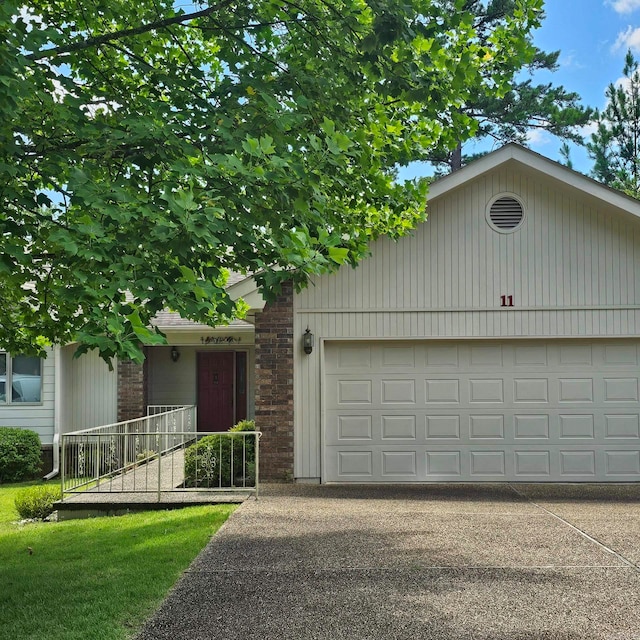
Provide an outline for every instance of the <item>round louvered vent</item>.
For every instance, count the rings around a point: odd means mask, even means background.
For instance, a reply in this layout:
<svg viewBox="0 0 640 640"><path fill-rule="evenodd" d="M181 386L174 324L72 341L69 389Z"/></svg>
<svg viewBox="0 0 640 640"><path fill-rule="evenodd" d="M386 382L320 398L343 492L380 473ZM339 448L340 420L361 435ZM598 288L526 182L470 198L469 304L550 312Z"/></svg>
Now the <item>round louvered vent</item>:
<svg viewBox="0 0 640 640"><path fill-rule="evenodd" d="M523 220L524 216L524 210L521 202L513 196L501 196L491 203L488 213L488 217L493 227L498 230L507 232L512 231L519 227Z"/></svg>

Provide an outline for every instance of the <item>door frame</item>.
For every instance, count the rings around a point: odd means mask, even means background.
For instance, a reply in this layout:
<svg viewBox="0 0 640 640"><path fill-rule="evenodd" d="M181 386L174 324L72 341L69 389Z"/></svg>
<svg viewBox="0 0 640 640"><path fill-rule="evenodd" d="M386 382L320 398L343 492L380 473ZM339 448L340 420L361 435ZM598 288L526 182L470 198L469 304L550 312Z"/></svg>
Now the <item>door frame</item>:
<svg viewBox="0 0 640 640"><path fill-rule="evenodd" d="M239 419L247 419L249 412L248 400L249 382L249 349L196 349L196 407L199 403L200 383L200 374L199 363L201 354L218 354L229 353L233 354L232 385L233 407L233 424L235 425L239 420L238 416L244 413L244 417ZM245 371L244 380L239 380L238 354L243 354ZM243 393L245 404L244 411L238 406L239 396L241 390L238 385L239 382L243 382Z"/></svg>

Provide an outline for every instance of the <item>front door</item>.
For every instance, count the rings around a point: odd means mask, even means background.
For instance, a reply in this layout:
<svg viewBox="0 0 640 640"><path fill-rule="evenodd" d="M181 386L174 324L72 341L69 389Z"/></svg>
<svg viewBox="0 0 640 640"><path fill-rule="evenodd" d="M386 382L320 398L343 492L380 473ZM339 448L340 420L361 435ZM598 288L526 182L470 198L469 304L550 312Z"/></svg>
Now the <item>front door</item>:
<svg viewBox="0 0 640 640"><path fill-rule="evenodd" d="M198 391L197 410L199 431L227 431L234 423L234 352L223 352L209 351L197 353L197 369Z"/></svg>

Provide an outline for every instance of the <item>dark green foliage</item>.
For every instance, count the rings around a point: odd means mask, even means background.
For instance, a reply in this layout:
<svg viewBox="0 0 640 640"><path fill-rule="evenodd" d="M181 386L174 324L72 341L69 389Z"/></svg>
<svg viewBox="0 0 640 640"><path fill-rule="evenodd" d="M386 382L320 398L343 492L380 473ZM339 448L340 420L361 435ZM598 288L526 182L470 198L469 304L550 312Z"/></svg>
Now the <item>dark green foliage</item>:
<svg viewBox="0 0 640 640"><path fill-rule="evenodd" d="M28 488L15 495L15 507L22 519L44 519L53 513L54 509L54 503L60 500L62 496L60 485L41 485Z"/></svg>
<svg viewBox="0 0 640 640"><path fill-rule="evenodd" d="M591 137L591 141L587 146L590 156L594 162L592 174L594 178L635 198L640 198L640 74L638 62L629 51L626 56L623 72L624 81L609 85L606 93L608 102L604 110L597 114L597 130Z"/></svg>
<svg viewBox="0 0 640 640"><path fill-rule="evenodd" d="M186 449L184 462L185 476L185 487L221 487L242 486L253 487L255 483L255 436L251 435L244 436L240 433L255 430L255 425L253 421L246 420L240 422L228 430L237 435L212 435L203 437Z"/></svg>
<svg viewBox="0 0 640 640"><path fill-rule="evenodd" d="M41 445L39 437L35 432L25 429L4 427L0 427L0 482L16 482L34 477L41 471Z"/></svg>

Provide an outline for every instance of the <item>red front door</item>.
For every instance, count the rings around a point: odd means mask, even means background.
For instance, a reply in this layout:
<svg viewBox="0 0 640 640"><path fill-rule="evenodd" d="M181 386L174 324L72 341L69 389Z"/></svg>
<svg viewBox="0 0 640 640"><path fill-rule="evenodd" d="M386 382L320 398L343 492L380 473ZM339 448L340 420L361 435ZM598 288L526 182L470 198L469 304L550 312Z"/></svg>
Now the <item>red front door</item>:
<svg viewBox="0 0 640 640"><path fill-rule="evenodd" d="M220 352L211 351L197 353L197 369L198 399L197 403L198 431L227 431L234 423L234 352Z"/></svg>

